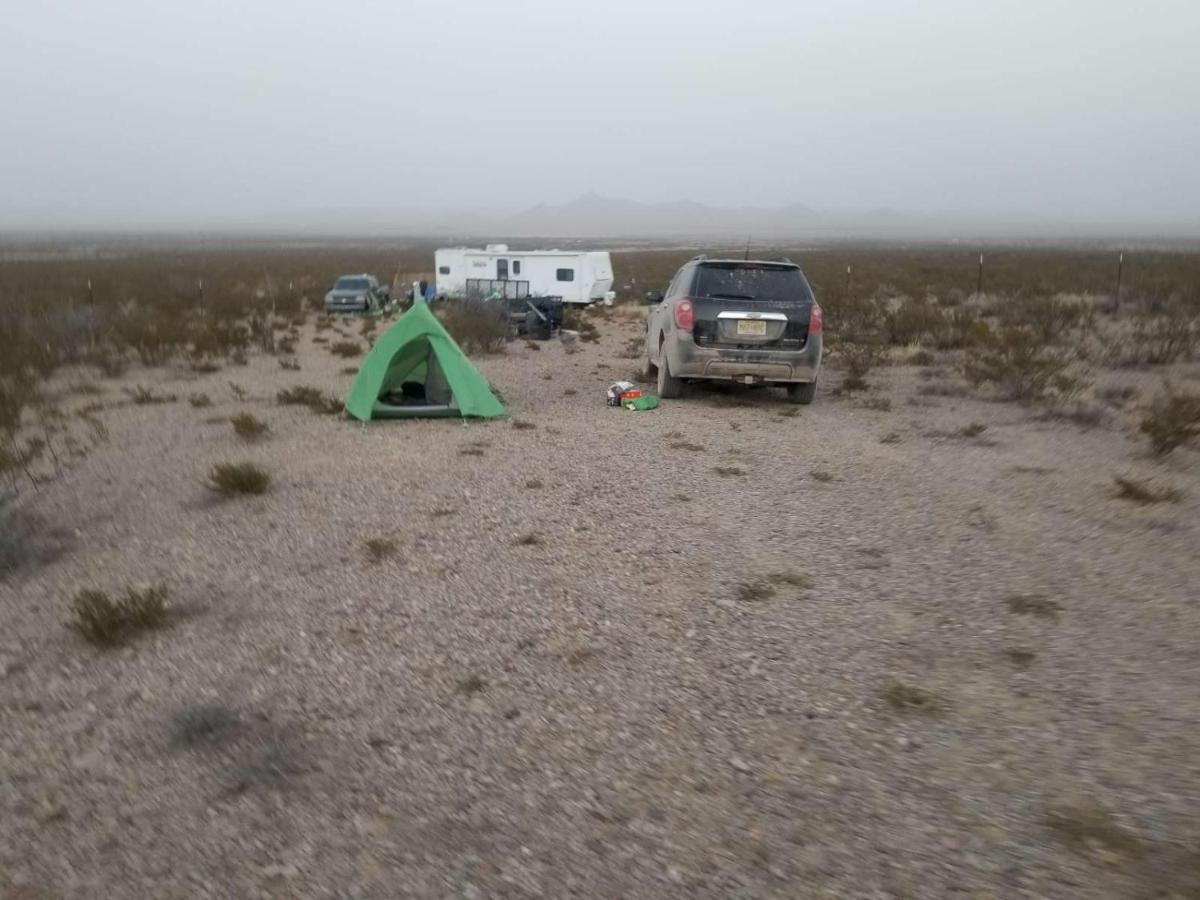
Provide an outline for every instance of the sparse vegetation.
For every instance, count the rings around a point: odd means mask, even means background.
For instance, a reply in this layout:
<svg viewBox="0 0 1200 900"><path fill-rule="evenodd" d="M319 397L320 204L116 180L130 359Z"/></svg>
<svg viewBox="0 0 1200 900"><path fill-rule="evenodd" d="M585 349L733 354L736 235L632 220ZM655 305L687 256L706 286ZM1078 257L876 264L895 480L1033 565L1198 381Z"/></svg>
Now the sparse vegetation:
<svg viewBox="0 0 1200 900"><path fill-rule="evenodd" d="M1178 448L1193 445L1200 436L1200 394L1177 391L1167 384L1145 409L1139 427L1141 432L1149 438L1153 452L1159 455L1165 455Z"/></svg>
<svg viewBox="0 0 1200 900"><path fill-rule="evenodd" d="M671 449L688 451L693 452L700 452L705 449L704 445L686 440L677 440L671 442L669 446Z"/></svg>
<svg viewBox="0 0 1200 900"><path fill-rule="evenodd" d="M301 367L299 361L293 356L281 356L279 359L280 368L287 371L299 371Z"/></svg>
<svg viewBox="0 0 1200 900"><path fill-rule="evenodd" d="M738 466L734 465L718 465L712 470L721 477L740 477L746 474L745 470Z"/></svg>
<svg viewBox="0 0 1200 900"><path fill-rule="evenodd" d="M468 696L472 696L484 692L487 688L487 682L482 676L474 673L460 679L457 685L457 692Z"/></svg>
<svg viewBox="0 0 1200 900"><path fill-rule="evenodd" d="M541 544L542 540L539 535L533 532L529 532L518 536L513 542L518 546L536 546Z"/></svg>
<svg viewBox="0 0 1200 900"><path fill-rule="evenodd" d="M151 389L144 386L138 386L130 390L128 388L124 391L130 398L135 405L148 405L170 403L175 402L178 398L174 395L165 395L155 394Z"/></svg>
<svg viewBox="0 0 1200 900"><path fill-rule="evenodd" d="M1075 359L1070 352L1045 344L1030 327L1018 325L1011 325L995 330L989 330L977 346L967 350L962 363L962 374L974 385L992 385L1003 399L1019 401L1034 401L1050 395L1068 397L1080 388L1081 381L1069 373Z"/></svg>
<svg viewBox="0 0 1200 900"><path fill-rule="evenodd" d="M230 420L235 434L245 442L255 442L267 435L270 430L268 424L249 413L244 412L234 416Z"/></svg>
<svg viewBox="0 0 1200 900"><path fill-rule="evenodd" d="M483 301L467 300L456 300L439 306L438 313L442 324L467 355L494 353L502 349L509 335L509 324L502 304L490 304Z"/></svg>
<svg viewBox="0 0 1200 900"><path fill-rule="evenodd" d="M1157 488L1147 481L1140 480L1127 476L1114 476L1115 489L1114 495L1119 498L1146 505L1164 502L1178 502L1182 495L1178 490L1169 487Z"/></svg>
<svg viewBox="0 0 1200 900"><path fill-rule="evenodd" d="M208 477L210 487L220 493L228 496L239 495L262 495L269 489L271 478L269 473L252 463L245 462L241 463L224 463L213 465Z"/></svg>
<svg viewBox="0 0 1200 900"><path fill-rule="evenodd" d="M892 681L884 689L881 694L883 700L893 709L900 712L934 715L944 711L945 704L938 696L922 688L899 681Z"/></svg>
<svg viewBox="0 0 1200 900"><path fill-rule="evenodd" d="M142 588L128 587L124 596L114 601L105 591L90 589L81 590L73 599L68 625L90 643L105 647L114 646L125 642L143 631L159 627L166 623L168 615L166 586L160 584Z"/></svg>
<svg viewBox="0 0 1200 900"><path fill-rule="evenodd" d="M814 470L810 472L810 476L816 481L822 483L829 483L835 480L834 476L829 472L822 470Z"/></svg>
<svg viewBox="0 0 1200 900"><path fill-rule="evenodd" d="M1019 615L1026 615L1034 617L1054 620L1058 619L1062 606L1057 602L1039 594L1018 594L1009 596L1005 601L1009 611Z"/></svg>
<svg viewBox="0 0 1200 900"><path fill-rule="evenodd" d="M1046 819L1047 826L1076 852L1089 854L1099 850L1130 860L1140 857L1145 851L1144 845L1132 834L1119 826L1112 814L1091 800L1083 802L1057 805L1048 812Z"/></svg>
<svg viewBox="0 0 1200 900"><path fill-rule="evenodd" d="M378 564L396 555L399 549L396 541L389 538L374 537L366 540L364 546L368 561L374 564Z"/></svg>
<svg viewBox="0 0 1200 900"><path fill-rule="evenodd" d="M292 388L279 390L276 396L277 403L281 405L298 405L305 406L316 413L336 415L341 413L344 408L342 400L336 396L326 395L317 388L309 386L297 386Z"/></svg>
<svg viewBox="0 0 1200 900"><path fill-rule="evenodd" d="M354 341L340 341L329 346L329 351L335 355L347 359L356 357L362 354L363 351L361 345Z"/></svg>
<svg viewBox="0 0 1200 900"><path fill-rule="evenodd" d="M899 444L902 440L901 435L897 432L889 432L880 438L880 443L887 444Z"/></svg>
<svg viewBox="0 0 1200 900"><path fill-rule="evenodd" d="M208 394L204 393L193 393L188 397L190 405L194 408L208 408L214 404Z"/></svg>
<svg viewBox="0 0 1200 900"><path fill-rule="evenodd" d="M517 430L532 430L537 427L535 423L525 420L513 419L511 422L511 427Z"/></svg>

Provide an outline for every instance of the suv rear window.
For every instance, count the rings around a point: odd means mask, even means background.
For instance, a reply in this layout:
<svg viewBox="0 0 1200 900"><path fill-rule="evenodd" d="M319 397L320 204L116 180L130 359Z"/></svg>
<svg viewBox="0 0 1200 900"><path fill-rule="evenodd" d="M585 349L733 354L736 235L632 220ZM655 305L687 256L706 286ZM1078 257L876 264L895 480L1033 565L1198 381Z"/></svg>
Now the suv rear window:
<svg viewBox="0 0 1200 900"><path fill-rule="evenodd" d="M799 268L792 266L774 266L752 263L731 262L727 263L705 263L699 266L694 286L690 293L695 297L770 301L774 300L791 301L809 301L813 299L811 289Z"/></svg>

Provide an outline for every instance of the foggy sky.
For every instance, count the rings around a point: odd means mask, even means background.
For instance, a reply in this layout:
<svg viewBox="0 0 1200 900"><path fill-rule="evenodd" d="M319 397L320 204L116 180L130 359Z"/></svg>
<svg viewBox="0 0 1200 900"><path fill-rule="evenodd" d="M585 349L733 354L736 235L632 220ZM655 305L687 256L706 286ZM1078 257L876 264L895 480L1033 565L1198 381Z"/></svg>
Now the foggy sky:
<svg viewBox="0 0 1200 900"><path fill-rule="evenodd" d="M1117 4L1098 0L923 0L743 0L719 3L642 0L473 2L446 0L71 0L0 0L0 227L237 225L331 217L352 230L355 210L396 210L397 219L440 209L502 214L588 192L652 202L689 199L723 206L800 203L836 212L888 207L912 214L1024 220L1197 224L1200 215L1200 2L1185 0Z"/></svg>

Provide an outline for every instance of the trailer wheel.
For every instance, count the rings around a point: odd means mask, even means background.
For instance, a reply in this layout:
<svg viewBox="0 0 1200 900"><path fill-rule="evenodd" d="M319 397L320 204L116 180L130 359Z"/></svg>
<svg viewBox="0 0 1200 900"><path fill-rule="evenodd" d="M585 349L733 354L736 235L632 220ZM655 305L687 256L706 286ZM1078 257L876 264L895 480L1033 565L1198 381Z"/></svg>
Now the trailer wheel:
<svg viewBox="0 0 1200 900"><path fill-rule="evenodd" d="M548 320L544 320L537 312L530 310L526 313L525 322L525 330L528 337L533 340L539 340L544 341L549 339L551 335L551 324Z"/></svg>

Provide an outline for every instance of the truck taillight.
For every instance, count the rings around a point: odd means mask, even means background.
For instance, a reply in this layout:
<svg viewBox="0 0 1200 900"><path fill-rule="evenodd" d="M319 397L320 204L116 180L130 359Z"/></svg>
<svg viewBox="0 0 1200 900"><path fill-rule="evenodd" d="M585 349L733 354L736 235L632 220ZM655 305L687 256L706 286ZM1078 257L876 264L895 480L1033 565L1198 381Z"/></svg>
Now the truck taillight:
<svg viewBox="0 0 1200 900"><path fill-rule="evenodd" d="M694 323L694 307L692 301L688 299L684 299L675 304L673 311L674 319L677 328L684 331L692 331Z"/></svg>
<svg viewBox="0 0 1200 900"><path fill-rule="evenodd" d="M808 331L810 335L817 334L821 334L823 330L823 312L821 308L818 304L814 303L811 311L809 327Z"/></svg>

